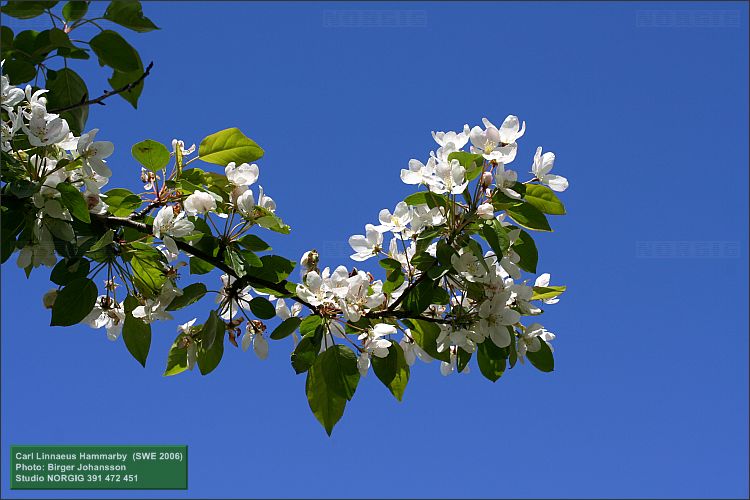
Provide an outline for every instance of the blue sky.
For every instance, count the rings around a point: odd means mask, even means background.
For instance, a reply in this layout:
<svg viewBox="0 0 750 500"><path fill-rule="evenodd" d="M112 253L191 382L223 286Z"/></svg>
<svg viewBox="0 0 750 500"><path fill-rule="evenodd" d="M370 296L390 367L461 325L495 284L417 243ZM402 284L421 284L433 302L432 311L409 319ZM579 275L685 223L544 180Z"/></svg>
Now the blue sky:
<svg viewBox="0 0 750 500"><path fill-rule="evenodd" d="M569 215L552 219L555 233L537 236L541 269L570 290L542 318L555 334L556 371L548 375L522 365L492 385L478 373L443 378L436 363L416 366L401 404L370 373L329 439L307 407L303 378L289 367L290 342L273 343L266 363L232 348L214 374L161 377L177 322L156 325L147 369L142 369L119 343L88 327L51 328L40 297L50 286L45 271L36 271L28 281L11 261L2 267L2 497L85 497L748 497L748 95L747 5L743 3L262 3L145 3L145 12L162 30L142 35L127 34L146 61L155 61L137 112L118 97L93 111L88 126L116 144L111 187L138 187L138 173L129 146L147 137L167 143L175 136L191 143L217 130L236 125L265 148L260 181L294 231L290 237L269 237L276 253L295 259L308 248L318 248L326 265L350 264L346 239L411 192L397 177L410 158L426 159L434 145L430 130L453 130L515 114L528 123L513 169L526 173L537 145L557 153L555 170L572 182L562 197ZM189 445L189 491L9 491L8 461L10 444L162 444ZM334 26L349 10L410 14L413 26ZM79 65L93 92L106 88L104 72L93 62ZM206 316L208 300L177 319Z"/></svg>

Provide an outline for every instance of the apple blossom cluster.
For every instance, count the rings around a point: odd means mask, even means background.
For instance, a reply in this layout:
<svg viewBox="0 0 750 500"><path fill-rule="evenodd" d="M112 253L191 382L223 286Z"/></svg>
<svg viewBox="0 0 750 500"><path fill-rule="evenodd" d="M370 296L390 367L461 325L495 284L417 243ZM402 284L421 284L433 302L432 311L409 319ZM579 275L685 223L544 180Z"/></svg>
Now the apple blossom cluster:
<svg viewBox="0 0 750 500"><path fill-rule="evenodd" d="M517 141L524 133L526 125L511 115L498 128L485 118L482 127L465 125L461 132L432 132L438 147L425 163L413 158L401 173L403 183L424 187L430 193L441 196L443 200L424 196L399 202L393 211L384 208L378 215L378 224L366 224L364 235L354 235L348 240L353 250L352 260L361 262L377 256L397 264L403 277L397 287L384 288L384 283L365 271L339 266L332 273L329 267L319 272L315 253L313 263L309 252L302 257L303 282L296 287L296 295L328 316L328 336L345 339L344 325L356 324L361 318L399 310L403 297L432 271L418 266L425 261L421 253L436 261L440 243L450 269L436 274L432 285L443 292L432 296L443 299L435 303L424 302L410 313L437 324L439 330L434 351L450 355L439 364L442 375L469 370L465 364L458 370L458 359L461 354L474 353L483 342L490 342L500 349L512 347L521 363L526 354L541 351L543 341L549 348L554 335L536 321L525 327L521 323L522 316L537 316L543 312L536 302L555 303L559 289L547 294L554 298L535 297L535 289L549 289L549 274L541 274L532 285L521 279L520 255L513 249L523 230L507 220L501 208L512 207L522 198L523 184L519 184L517 172L506 167L517 157ZM433 358L413 339L411 330L392 321L385 323L374 322L357 334L358 369L364 377L371 364L371 357L387 358L394 335L401 331L400 345L409 366L418 358L429 363ZM494 229L500 231L508 242L502 253L491 250L477 253L476 246L445 243L469 224L494 220ZM533 178L525 184L536 182L558 192L568 189L567 179L550 173L555 158L553 153L543 153L539 147L530 168ZM443 238L418 247L426 231ZM470 143L468 163L464 149ZM389 244L384 243L385 234L390 236ZM323 341L321 350L332 343ZM510 204L497 203L498 198ZM469 189L472 179L476 185Z"/></svg>
<svg viewBox="0 0 750 500"><path fill-rule="evenodd" d="M28 234L29 242L20 249L17 264L23 268L55 265L56 261L52 236L66 242L75 241L75 235L71 225L73 220L70 209L63 200L72 189L82 194L86 212L101 214L106 212L107 206L99 190L107 184L112 173L104 160L113 153L113 143L95 140L98 128L77 137L71 133L66 121L58 115L47 111L44 94L48 91L42 89L32 92L32 86L26 86L25 90L10 85L5 74L1 78L2 92L2 108L8 118L2 121L2 139L1 144L4 160L15 159L24 165L25 169L17 171L11 187L13 194L24 196L24 189L34 185L38 188L30 195L34 209L33 231ZM18 135L24 136L20 142L31 146L24 150L17 150L13 144Z"/></svg>

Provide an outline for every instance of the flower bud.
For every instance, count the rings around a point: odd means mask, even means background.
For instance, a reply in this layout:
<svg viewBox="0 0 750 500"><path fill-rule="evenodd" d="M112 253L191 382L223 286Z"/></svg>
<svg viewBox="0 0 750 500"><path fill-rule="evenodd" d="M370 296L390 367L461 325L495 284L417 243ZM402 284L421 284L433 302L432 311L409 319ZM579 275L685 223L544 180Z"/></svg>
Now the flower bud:
<svg viewBox="0 0 750 500"><path fill-rule="evenodd" d="M481 186L487 188L485 187L489 187L492 183L493 179L493 177L491 172L484 172L481 177Z"/></svg>
<svg viewBox="0 0 750 500"><path fill-rule="evenodd" d="M313 249L304 253L300 261L301 265L306 268L307 271L311 271L316 270L319 260L319 256L317 251Z"/></svg>
<svg viewBox="0 0 750 500"><path fill-rule="evenodd" d="M488 220L494 218L494 206L490 203L482 203L477 209L477 215L481 218Z"/></svg>
<svg viewBox="0 0 750 500"><path fill-rule="evenodd" d="M51 309L54 305L58 292L56 289L52 289L43 295L43 304L46 309Z"/></svg>

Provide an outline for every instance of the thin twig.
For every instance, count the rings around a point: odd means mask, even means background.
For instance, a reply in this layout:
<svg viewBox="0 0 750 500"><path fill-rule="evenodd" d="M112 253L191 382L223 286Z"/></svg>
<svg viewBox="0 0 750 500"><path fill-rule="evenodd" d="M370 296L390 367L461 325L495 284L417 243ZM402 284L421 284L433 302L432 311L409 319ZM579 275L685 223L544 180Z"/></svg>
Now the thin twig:
<svg viewBox="0 0 750 500"><path fill-rule="evenodd" d="M94 99L86 100L86 95L82 98L81 102L60 108L51 110L48 112L57 114L79 108L96 104L105 105L102 101L114 95L130 91L136 87L139 84L149 75L154 63L152 61L146 68L143 74L138 79L112 91L106 91L100 96Z"/></svg>

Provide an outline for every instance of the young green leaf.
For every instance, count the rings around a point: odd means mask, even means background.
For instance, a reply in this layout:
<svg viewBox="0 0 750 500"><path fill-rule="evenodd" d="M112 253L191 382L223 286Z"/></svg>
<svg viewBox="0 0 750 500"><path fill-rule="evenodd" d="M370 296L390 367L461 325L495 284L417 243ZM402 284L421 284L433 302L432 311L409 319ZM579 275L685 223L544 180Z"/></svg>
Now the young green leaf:
<svg viewBox="0 0 750 500"><path fill-rule="evenodd" d="M259 145L249 138L244 135L238 128L229 128L207 136L201 142L199 148L199 155L200 159L206 162L226 166L229 162L242 163L246 163L254 161L262 157L264 153L263 149Z"/></svg>
<svg viewBox="0 0 750 500"><path fill-rule="evenodd" d="M188 369L187 348L183 346L183 342L186 335L184 334L179 334L173 343L168 354L167 365L163 376L170 376L178 374Z"/></svg>
<svg viewBox="0 0 750 500"><path fill-rule="evenodd" d="M119 188L112 189L104 193L106 197L106 202L109 207L108 209L111 214L120 217L124 217L133 213L142 203L141 198L127 189Z"/></svg>
<svg viewBox="0 0 750 500"><path fill-rule="evenodd" d="M556 297L562 294L566 290L566 286L550 286L546 287L534 286L533 289L533 294L530 300L537 300L548 299Z"/></svg>
<svg viewBox="0 0 750 500"><path fill-rule="evenodd" d="M144 140L134 145L131 150L132 156L142 165L147 169L151 171L156 172L167 166L170 160L170 152L164 145L156 141L150 140Z"/></svg>
<svg viewBox="0 0 750 500"><path fill-rule="evenodd" d="M544 213L554 215L564 215L566 212L564 206L551 189L545 186L536 184L527 184L525 187L525 194L524 199L529 203Z"/></svg>

